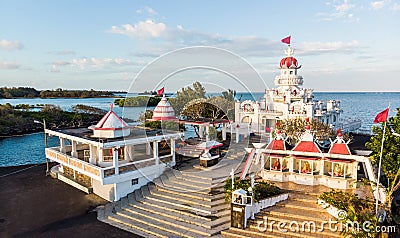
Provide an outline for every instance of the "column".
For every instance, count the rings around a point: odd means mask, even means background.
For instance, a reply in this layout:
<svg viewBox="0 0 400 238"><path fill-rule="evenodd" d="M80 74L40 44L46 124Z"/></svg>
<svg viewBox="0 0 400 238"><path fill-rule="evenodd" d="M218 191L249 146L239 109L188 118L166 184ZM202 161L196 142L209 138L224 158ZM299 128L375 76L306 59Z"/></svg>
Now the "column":
<svg viewBox="0 0 400 238"><path fill-rule="evenodd" d="M202 138L203 138L203 126L201 125L199 125L199 137Z"/></svg>
<svg viewBox="0 0 400 238"><path fill-rule="evenodd" d="M118 149L120 148L116 147L118 148L113 148L113 166L115 170L115 175L118 175L119 174L118 159Z"/></svg>
<svg viewBox="0 0 400 238"><path fill-rule="evenodd" d="M209 141L210 140L209 131L209 125L207 125L206 128L206 141Z"/></svg>
<svg viewBox="0 0 400 238"><path fill-rule="evenodd" d="M94 164L96 164L96 152L95 154L96 147L94 145L90 144L89 147L89 163Z"/></svg>
<svg viewBox="0 0 400 238"><path fill-rule="evenodd" d="M319 173L320 175L324 175L324 159L321 159L320 164L320 169Z"/></svg>
<svg viewBox="0 0 400 238"><path fill-rule="evenodd" d="M294 169L294 161L293 157L289 157L288 160L288 164L289 172L293 173Z"/></svg>
<svg viewBox="0 0 400 238"><path fill-rule="evenodd" d="M226 125L224 122L222 125L222 140L226 140Z"/></svg>
<svg viewBox="0 0 400 238"><path fill-rule="evenodd" d="M150 155L151 153L150 142L146 142L146 155Z"/></svg>
<svg viewBox="0 0 400 238"><path fill-rule="evenodd" d="M175 146L176 148L175 143L175 139L171 139L171 146L170 144L171 150L172 159L172 163L174 166L176 161L175 156Z"/></svg>
<svg viewBox="0 0 400 238"><path fill-rule="evenodd" d="M98 153L98 159L99 161L103 161L104 160L103 155L103 147L102 149L99 145L99 147L97 147Z"/></svg>
<svg viewBox="0 0 400 238"><path fill-rule="evenodd" d="M158 148L158 141L153 141L153 158L155 158L156 162L156 163L154 164L159 165L159 161Z"/></svg>
<svg viewBox="0 0 400 238"><path fill-rule="evenodd" d="M78 157L77 148L77 142L75 141L71 141L72 147L71 155L72 157L76 157L76 158Z"/></svg>
<svg viewBox="0 0 400 238"><path fill-rule="evenodd" d="M64 138L59 137L61 138L59 138L60 142L60 152L62 153L66 153L65 141Z"/></svg>
<svg viewBox="0 0 400 238"><path fill-rule="evenodd" d="M233 135L233 125L234 124L230 123L230 137L232 141Z"/></svg>
<svg viewBox="0 0 400 238"><path fill-rule="evenodd" d="M239 127L237 126L235 127L236 137L236 143L239 143Z"/></svg>

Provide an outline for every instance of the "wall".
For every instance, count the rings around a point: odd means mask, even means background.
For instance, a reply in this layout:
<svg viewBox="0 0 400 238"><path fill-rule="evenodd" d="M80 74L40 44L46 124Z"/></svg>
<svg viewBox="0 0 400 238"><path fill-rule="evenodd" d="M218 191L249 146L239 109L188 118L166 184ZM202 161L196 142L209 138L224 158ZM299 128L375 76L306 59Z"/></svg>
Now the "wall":
<svg viewBox="0 0 400 238"><path fill-rule="evenodd" d="M114 201L114 184L106 185L102 185L100 181L93 179L92 182L93 189L93 193L94 193L103 198L109 201Z"/></svg>

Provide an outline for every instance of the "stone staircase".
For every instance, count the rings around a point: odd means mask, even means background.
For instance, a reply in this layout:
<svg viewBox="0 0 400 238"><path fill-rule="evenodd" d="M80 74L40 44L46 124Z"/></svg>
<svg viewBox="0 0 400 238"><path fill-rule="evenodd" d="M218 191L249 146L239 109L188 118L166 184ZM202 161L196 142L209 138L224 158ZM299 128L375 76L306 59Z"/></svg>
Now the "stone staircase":
<svg viewBox="0 0 400 238"><path fill-rule="evenodd" d="M231 228L220 233L225 237L236 237L240 238L249 237L259 238L280 237L299 237L303 238L320 237L342 237L339 232L334 232L330 231L328 222L331 220L334 221L336 220L331 216L322 208L317 203L317 199L318 193L299 191L289 191L289 199L276 205L276 206L265 209L255 216L254 220L249 219L246 230ZM308 225L303 226L303 222L315 223L315 231L311 231ZM279 230L278 225L279 222L284 222L287 224ZM327 224L323 225L324 229L319 230L321 227L323 222L327 222ZM296 223L300 226L298 231L290 231L297 229ZM340 225L336 223L336 227L340 230ZM293 222L292 229L288 225Z"/></svg>
<svg viewBox="0 0 400 238"><path fill-rule="evenodd" d="M161 176L145 186L124 198L119 202L108 204L98 214L99 220L120 228L145 237L204 237L217 235L223 230L229 228L230 224L230 205L224 201L223 183L218 179L209 178L197 175L193 173L187 173L174 170L169 170Z"/></svg>

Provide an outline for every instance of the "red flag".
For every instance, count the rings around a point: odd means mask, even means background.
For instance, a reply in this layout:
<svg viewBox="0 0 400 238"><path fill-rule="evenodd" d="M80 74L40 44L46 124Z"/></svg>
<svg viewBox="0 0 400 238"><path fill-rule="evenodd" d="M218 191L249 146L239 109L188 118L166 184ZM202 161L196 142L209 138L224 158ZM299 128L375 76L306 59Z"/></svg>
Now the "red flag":
<svg viewBox="0 0 400 238"><path fill-rule="evenodd" d="M386 109L379 113L377 115L375 118L374 123L386 122L385 121L387 120L388 116L389 108Z"/></svg>
<svg viewBox="0 0 400 238"><path fill-rule="evenodd" d="M157 90L157 95L160 96L164 94L164 87L160 88L162 89Z"/></svg>
<svg viewBox="0 0 400 238"><path fill-rule="evenodd" d="M290 44L291 36L289 36L287 37L282 39L281 42L284 43L291 45Z"/></svg>

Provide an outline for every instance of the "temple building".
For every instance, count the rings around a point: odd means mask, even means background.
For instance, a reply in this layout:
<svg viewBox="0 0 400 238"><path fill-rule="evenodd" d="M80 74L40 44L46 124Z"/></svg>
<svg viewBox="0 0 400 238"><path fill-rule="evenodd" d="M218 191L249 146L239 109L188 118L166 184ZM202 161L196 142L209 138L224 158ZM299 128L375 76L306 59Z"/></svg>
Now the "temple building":
<svg viewBox="0 0 400 238"><path fill-rule="evenodd" d="M298 74L298 70L302 67L294 56L293 58L294 51L290 46L285 50L286 56L281 60L279 65L280 75L277 75L274 82L276 88L266 89L262 100L258 101L247 100L242 102L238 101L235 104L235 124L240 126L240 128L245 128L249 125L249 131L260 133L268 132L273 129L277 122L282 120L296 118L315 118L329 125L333 128L341 128L346 131L352 131L358 129L361 125L360 120L341 119L342 110L340 107L340 101L336 100L320 101L314 101L313 89L307 89L302 87L304 82L303 77Z"/></svg>
<svg viewBox="0 0 400 238"><path fill-rule="evenodd" d="M310 126L307 126L305 133L302 136L300 141L290 150L286 149L286 144L279 131L276 132L277 136L261 151L262 155L261 162L262 166L261 173L262 178L270 181L285 182L293 182L298 184L311 185L323 185L331 188L346 189L351 189L357 180L359 166L363 166L363 172L367 178L372 181L376 181L375 175L370 161L368 157L356 155L352 154L347 144L344 140L340 130L338 132L337 138L332 142L328 153L323 153L319 147L314 141Z"/></svg>
<svg viewBox="0 0 400 238"><path fill-rule="evenodd" d="M153 112L152 120L156 121L157 120L162 121L177 120L174 110L168 101L164 94L162 98L158 104L157 105Z"/></svg>
<svg viewBox="0 0 400 238"><path fill-rule="evenodd" d="M183 133L165 130L161 132L137 127L130 126L113 111L111 105L110 110L96 125L84 128L53 130L46 129L45 134L58 137L60 141L60 147L46 148L45 153L47 158L59 164L52 168L52 174L61 180L75 187L87 192L92 192L109 201L116 201L151 181L161 175L167 167L175 166L175 141L183 136Z"/></svg>

